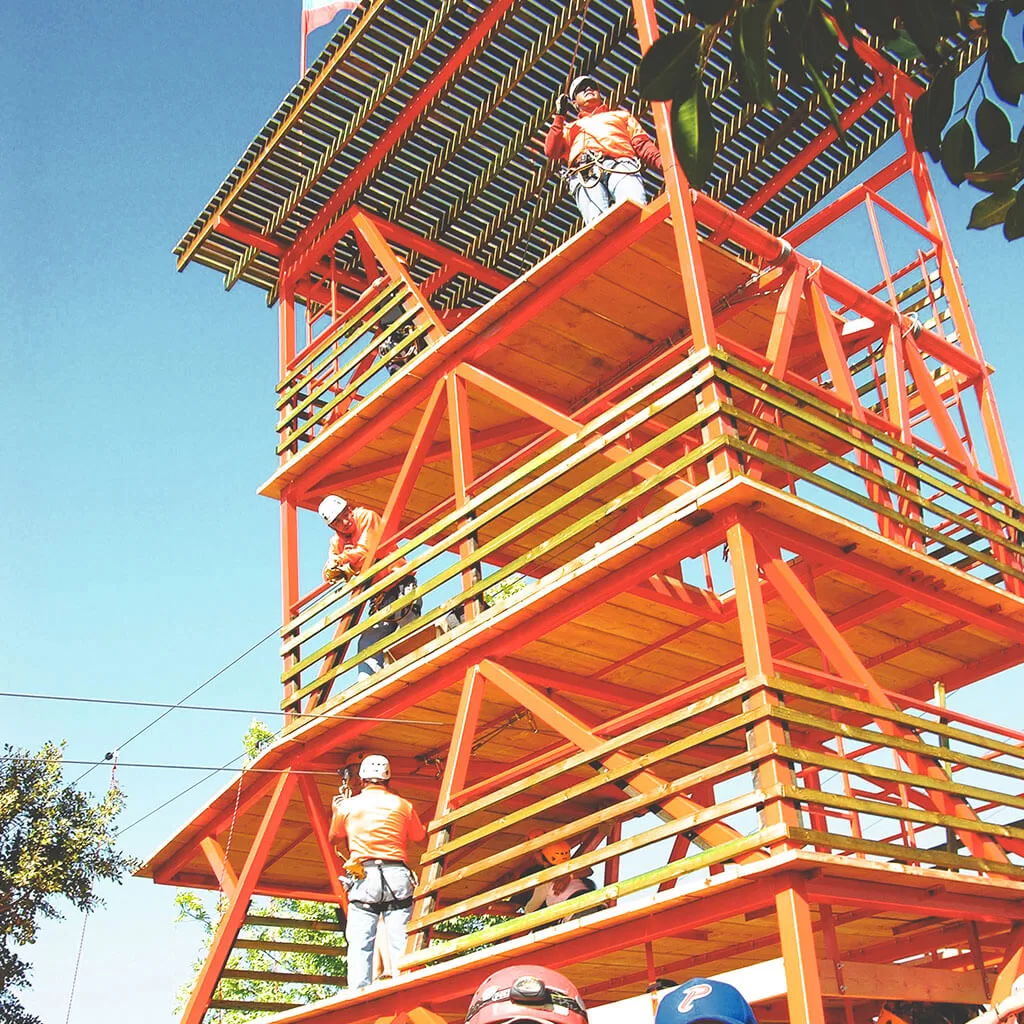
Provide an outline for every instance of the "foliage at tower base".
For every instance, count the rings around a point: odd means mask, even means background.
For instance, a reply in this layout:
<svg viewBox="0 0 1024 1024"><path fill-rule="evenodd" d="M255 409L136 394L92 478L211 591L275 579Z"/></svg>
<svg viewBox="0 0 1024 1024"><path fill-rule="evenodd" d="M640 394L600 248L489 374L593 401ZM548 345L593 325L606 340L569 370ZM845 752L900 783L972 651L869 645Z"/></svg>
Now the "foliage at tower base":
<svg viewBox="0 0 1024 1024"><path fill-rule="evenodd" d="M306 1004L338 994L346 980L345 948L334 906L330 904L277 897L252 906L239 938L259 943L286 943L325 947L325 952L301 952L254 948L237 949L232 953L215 995L216 1000L265 1004ZM193 920L203 925L206 940L194 964L195 976L202 966L218 920L195 893L184 891L175 896L179 910L178 921ZM207 1020L225 1024L239 1024L267 1014L267 1010L215 1009L208 1013ZM287 981L288 974L300 979L315 976L330 977L336 984L318 984L305 981ZM179 1010L183 1008L194 986L194 977L178 994ZM232 971L253 974L275 973L279 978L231 977ZM293 927L283 928L279 921L295 922ZM266 925L259 924L259 918L265 918Z"/></svg>
<svg viewBox="0 0 1024 1024"><path fill-rule="evenodd" d="M95 891L101 881L120 882L136 863L116 849L114 822L123 805L123 796L113 785L101 802L92 803L88 795L62 782L62 747L48 742L38 753L5 745L0 760L0 1019L9 1024L40 1024L22 1005L16 991L30 986L30 964L14 950L35 943L42 920L63 918L59 902L64 899L80 911L91 911L102 903Z"/></svg>
<svg viewBox="0 0 1024 1024"><path fill-rule="evenodd" d="M908 61L926 70L930 85L912 108L915 147L940 163L953 185L967 183L988 195L975 204L968 227L982 229L1001 225L1007 241L1024 235L1024 128L1013 135L1024 87L1022 28L1023 0L699 0L683 0L692 25L659 38L639 66L639 93L647 100L671 102L674 149L692 187L703 188L712 172L716 147L715 129L702 73L711 47L726 33L730 41L732 71L749 103L771 109L776 99L780 71L786 83L817 95L841 137L840 115L827 84L842 60L851 72L867 72L857 48L865 44L876 46L896 62ZM983 58L963 75L957 97L955 41L981 36L988 46Z"/></svg>

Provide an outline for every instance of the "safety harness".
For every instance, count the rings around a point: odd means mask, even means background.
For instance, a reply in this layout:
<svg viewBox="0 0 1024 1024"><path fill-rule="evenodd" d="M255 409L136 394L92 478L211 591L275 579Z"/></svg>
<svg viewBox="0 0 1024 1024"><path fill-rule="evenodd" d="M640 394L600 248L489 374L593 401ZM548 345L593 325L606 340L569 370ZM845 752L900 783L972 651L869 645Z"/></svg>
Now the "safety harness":
<svg viewBox="0 0 1024 1024"><path fill-rule="evenodd" d="M398 898L387 882L382 867L396 865L404 867L409 870L404 861L375 859L361 862L364 868L377 867L380 879L380 892L389 896L390 898L374 902L363 901L350 898L349 903L375 915L396 910L407 909L412 906L412 896Z"/></svg>

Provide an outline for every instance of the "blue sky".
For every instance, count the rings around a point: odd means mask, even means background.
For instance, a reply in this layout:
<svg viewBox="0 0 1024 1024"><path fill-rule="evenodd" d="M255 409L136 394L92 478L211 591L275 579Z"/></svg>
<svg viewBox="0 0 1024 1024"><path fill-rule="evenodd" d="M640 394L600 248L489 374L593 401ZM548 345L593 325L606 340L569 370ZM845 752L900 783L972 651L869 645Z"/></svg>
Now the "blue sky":
<svg viewBox="0 0 1024 1024"><path fill-rule="evenodd" d="M5 242L0 260L0 304L5 388L3 557L0 562L4 691L174 701L277 626L279 619L277 507L253 492L274 469L273 390L276 377L276 319L259 293L244 286L225 294L219 275L197 268L176 274L171 248L292 85L298 74L300 2L187 1L137 6L63 5L43 0L7 13L0 67L6 104L0 186ZM200 935L187 926L174 926L173 891L135 880L108 893L108 906L89 921L71 1022L115 1024L124 1020L171 1021L174 992L185 978ZM996 385L1011 446L1024 439L1024 413L1016 390L1024 374L1020 339L1023 243L1011 249L999 235L963 232L973 196L943 187L947 214L988 359L998 367ZM0 698L0 740L37 748L45 739L67 738L69 759L98 759L153 718L153 711ZM217 766L237 754L251 715L179 711L123 750L121 760ZM35 985L24 1000L45 1022L64 1020L81 927L79 914L46 926L34 950ZM206 688L196 702L271 711L280 697L274 640ZM118 776L130 802L121 823L128 826L199 777L190 772L121 768ZM218 785L211 782L127 831L126 848L143 857L159 846ZM1005 676L956 699L959 706L1003 719L1015 677ZM87 781L101 789L110 773L100 768ZM312 37L311 53L330 37L329 28Z"/></svg>

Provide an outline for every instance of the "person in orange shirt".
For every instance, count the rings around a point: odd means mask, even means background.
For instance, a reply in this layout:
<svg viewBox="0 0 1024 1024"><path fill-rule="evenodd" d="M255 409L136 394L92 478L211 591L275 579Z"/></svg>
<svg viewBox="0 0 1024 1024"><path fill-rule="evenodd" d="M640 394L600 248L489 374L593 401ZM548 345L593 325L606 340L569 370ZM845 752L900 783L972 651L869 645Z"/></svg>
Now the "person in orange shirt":
<svg viewBox="0 0 1024 1024"><path fill-rule="evenodd" d="M328 839L345 861L345 874L340 878L350 897L346 925L348 988L356 989L371 984L375 940L379 921L383 918L390 962L385 967L394 973L396 963L404 953L415 879L408 865L408 844L425 840L425 829L412 803L390 791L390 762L383 755L368 755L361 763L358 774L363 786L359 794L348 798L335 797Z"/></svg>
<svg viewBox="0 0 1024 1024"><path fill-rule="evenodd" d="M346 580L364 570L371 552L376 550L382 528L382 518L372 510L352 505L338 495L328 495L319 505L319 514L334 532L323 574L324 581L330 583ZM392 616L364 629L358 639L357 648L360 652L419 616L422 609L422 600L416 599ZM392 586L370 601L369 612L373 614L416 589L415 575L409 574L402 577ZM367 657L358 667L357 679L361 679L379 670L383 665L383 651ZM403 558L399 558L388 567L386 575L394 574L407 566Z"/></svg>
<svg viewBox="0 0 1024 1024"><path fill-rule="evenodd" d="M644 206L648 200L640 171L643 165L663 170L661 155L657 146L633 115L622 109L609 109L595 79L587 74L574 79L567 94L560 97L544 146L548 159L567 161L569 189L587 225L617 203L629 198ZM576 105L579 114L575 120L566 123L570 102Z"/></svg>

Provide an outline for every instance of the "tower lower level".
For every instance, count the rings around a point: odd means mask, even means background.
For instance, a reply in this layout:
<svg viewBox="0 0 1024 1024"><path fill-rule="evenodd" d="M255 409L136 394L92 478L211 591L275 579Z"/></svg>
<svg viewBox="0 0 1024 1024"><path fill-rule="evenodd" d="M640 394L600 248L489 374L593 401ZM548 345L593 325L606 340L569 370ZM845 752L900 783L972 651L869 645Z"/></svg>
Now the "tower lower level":
<svg viewBox="0 0 1024 1024"><path fill-rule="evenodd" d="M672 158L664 110L653 122L668 170L664 193L644 207L625 202L518 274L388 218L339 186L289 242L219 212L215 233L273 263L280 324L277 469L260 491L282 505L282 737L150 859L143 872L163 884L223 890L228 902L183 1021L194 1024L226 1001L218 992L254 897L282 895L344 906L338 858L328 839L328 805L340 777L370 751L389 754L396 788L429 819L406 955L396 978L306 1005L253 1004L271 1020L352 1024L461 1021L473 990L497 965L520 962L557 966L580 986L595 1022L651 1022L657 981L724 975L740 987L764 1022L868 1024L884 1000L967 1005L998 1001L1021 971L1024 948L1024 733L948 709L944 695L1024 661L1024 515L986 363L923 159L910 146L909 109L919 85L879 59L867 95L888 105L906 150L810 218L777 233L756 221L757 201L737 209L689 188ZM299 544L327 545L314 509L329 492L379 512L383 525L363 573L339 585L305 580ZM864 217L858 245L876 250L882 278L863 282L818 259L813 250L837 220ZM584 871L595 886L566 904L520 913L521 898L540 884ZM367 631L412 606L420 609L397 630L361 646ZM537 853L556 839L571 843L569 863L542 867ZM373 601L411 573L417 588L385 609ZM653 6L636 1L637 39L650 46ZM817 157L805 149L785 172L795 181ZM850 101L850 121L874 107ZM889 197L913 194L916 213ZM384 668L360 672L371 654Z"/></svg>

